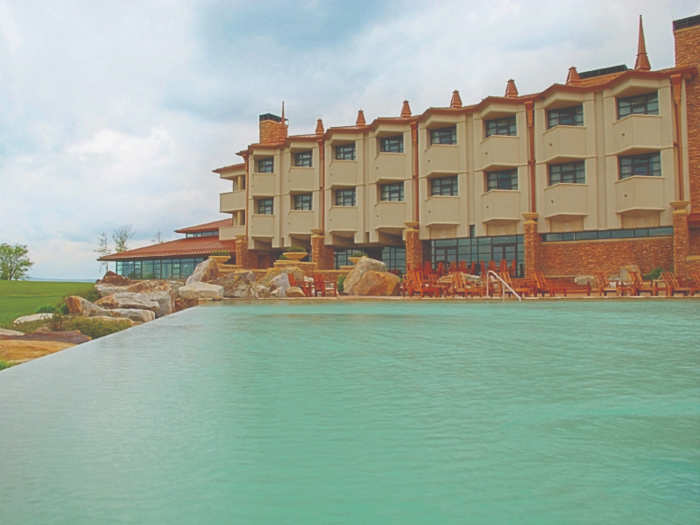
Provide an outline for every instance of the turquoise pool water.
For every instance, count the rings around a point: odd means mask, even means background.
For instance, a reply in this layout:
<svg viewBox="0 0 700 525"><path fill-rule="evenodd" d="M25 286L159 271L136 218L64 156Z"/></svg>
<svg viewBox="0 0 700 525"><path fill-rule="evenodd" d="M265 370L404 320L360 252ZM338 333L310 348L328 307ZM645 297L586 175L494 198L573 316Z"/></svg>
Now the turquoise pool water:
<svg viewBox="0 0 700 525"><path fill-rule="evenodd" d="M4 524L366 524L687 524L700 522L700 301L472 303L425 302L241 303L196 308L0 373L0 522Z"/></svg>

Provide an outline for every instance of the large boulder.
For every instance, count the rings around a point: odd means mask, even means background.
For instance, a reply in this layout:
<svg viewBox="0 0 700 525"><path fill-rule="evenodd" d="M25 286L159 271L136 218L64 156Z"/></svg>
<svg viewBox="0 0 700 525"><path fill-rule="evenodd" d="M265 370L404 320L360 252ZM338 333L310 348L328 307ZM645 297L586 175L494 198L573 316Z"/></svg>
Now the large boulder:
<svg viewBox="0 0 700 525"><path fill-rule="evenodd" d="M574 282L575 284L580 285L585 285L590 284L594 287L596 285L596 281L595 276L591 275L580 275L575 277Z"/></svg>
<svg viewBox="0 0 700 525"><path fill-rule="evenodd" d="M51 319L54 315L51 313L39 313L41 314L36 314L25 316L20 317L14 320L14 324L16 325L40 320L44 320Z"/></svg>
<svg viewBox="0 0 700 525"><path fill-rule="evenodd" d="M125 286L118 286L107 284L97 284L95 288L102 298L115 294L124 293L143 294L148 300L158 302L159 308L155 311L157 319L174 312L175 285L179 286L182 284L178 282L168 282L160 280L149 280L135 283Z"/></svg>
<svg viewBox="0 0 700 525"><path fill-rule="evenodd" d="M291 287L291 285L286 291L286 297L294 298L305 297L305 295L303 291L300 287L295 286Z"/></svg>
<svg viewBox="0 0 700 525"><path fill-rule="evenodd" d="M273 297L282 298L286 297L286 292L290 287L290 285L287 273L281 273L276 276L270 281L270 295Z"/></svg>
<svg viewBox="0 0 700 525"><path fill-rule="evenodd" d="M299 267L293 266L278 268L274 268L268 271L257 283L261 285L272 289L271 284L272 280L276 277L282 274L293 274L294 278L296 282L303 282L305 275L303 271Z"/></svg>
<svg viewBox="0 0 700 525"><path fill-rule="evenodd" d="M253 286L253 290L254 296L258 299L264 299L269 298L271 297L271 293L269 288L265 286L257 284Z"/></svg>
<svg viewBox="0 0 700 525"><path fill-rule="evenodd" d="M161 308L159 303L150 299L145 293L133 293L125 292L123 293L115 293L102 298L94 302L93 304L102 308L111 309L117 309L121 308L132 309L139 309L150 310L156 312Z"/></svg>
<svg viewBox="0 0 700 525"><path fill-rule="evenodd" d="M208 259L197 265L192 275L188 277L185 284L189 285L195 282L209 282L215 280L219 274L219 267L215 260L211 259Z"/></svg>
<svg viewBox="0 0 700 525"><path fill-rule="evenodd" d="M352 292L354 286L362 277L367 271L383 272L387 272L386 264L382 262L365 256L360 259L348 275L344 283L344 291L349 295L353 295Z"/></svg>
<svg viewBox="0 0 700 525"><path fill-rule="evenodd" d="M4 360L19 363L28 361L66 349L75 346L75 343L70 343L58 341L41 341L23 340L10 340L0 341L0 360Z"/></svg>
<svg viewBox="0 0 700 525"><path fill-rule="evenodd" d="M256 282L256 278L254 272L247 270L241 270L228 274L213 281L211 284L222 286L224 290L224 297L231 298L255 298L256 296L254 289Z"/></svg>
<svg viewBox="0 0 700 525"><path fill-rule="evenodd" d="M0 335L0 340L50 341L56 341L74 344L80 344L92 340L92 338L81 333L80 331L75 330L73 331L61 331L57 332L49 331L37 331L33 333L9 336Z"/></svg>
<svg viewBox="0 0 700 525"><path fill-rule="evenodd" d="M619 271L619 275L620 281L625 282L623 283L628 283L632 281L632 279L629 274L630 271L641 273L639 267L633 264L634 265L628 265L620 267Z"/></svg>
<svg viewBox="0 0 700 525"><path fill-rule="evenodd" d="M106 315L115 318L122 318L129 319L134 322L142 323L151 321L155 319L155 314L152 310L134 309L103 309L103 313L97 314L91 317Z"/></svg>
<svg viewBox="0 0 700 525"><path fill-rule="evenodd" d="M150 310L139 309L119 308L107 309L96 305L78 296L70 296L66 298L66 304L71 314L86 317L94 317L105 316L117 318L128 318L135 322L147 322L155 319L155 313Z"/></svg>
<svg viewBox="0 0 700 525"><path fill-rule="evenodd" d="M362 276L353 286L349 294L355 296L394 296L399 295L400 279L391 273L368 270Z"/></svg>
<svg viewBox="0 0 700 525"><path fill-rule="evenodd" d="M97 283L102 284L120 286L125 286L131 284L131 280L127 277L121 276L112 271L108 271L102 279Z"/></svg>
<svg viewBox="0 0 700 525"><path fill-rule="evenodd" d="M199 282L195 282L179 288L179 294L182 299L190 300L197 299L210 299L219 300L224 298L224 289L222 286Z"/></svg>
<svg viewBox="0 0 700 525"><path fill-rule="evenodd" d="M13 330L4 329L0 329L0 336L23 336L24 332Z"/></svg>
<svg viewBox="0 0 700 525"><path fill-rule="evenodd" d="M96 306L92 303L81 297L77 296L69 296L64 299L70 314L87 317L98 315L110 315L103 313L105 309Z"/></svg>

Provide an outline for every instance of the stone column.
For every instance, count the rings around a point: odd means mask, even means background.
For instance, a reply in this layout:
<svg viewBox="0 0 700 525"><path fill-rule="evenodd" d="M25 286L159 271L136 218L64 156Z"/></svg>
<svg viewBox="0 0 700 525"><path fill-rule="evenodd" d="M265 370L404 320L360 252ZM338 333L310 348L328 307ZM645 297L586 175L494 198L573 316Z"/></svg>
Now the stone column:
<svg viewBox="0 0 700 525"><path fill-rule="evenodd" d="M414 221L405 221L406 228L405 233L406 259L407 269L409 267L414 270L423 262L423 248L420 236L419 223Z"/></svg>
<svg viewBox="0 0 700 525"><path fill-rule="evenodd" d="M246 235L236 235L236 265L240 266L241 269L253 269L257 262L252 260L254 254L248 250L248 240Z"/></svg>
<svg viewBox="0 0 700 525"><path fill-rule="evenodd" d="M317 270L330 270L334 269L334 249L325 246L325 238L323 230L319 229L312 229L311 243L312 259L315 264Z"/></svg>
<svg viewBox="0 0 700 525"><path fill-rule="evenodd" d="M677 277L682 278L687 278L687 258L689 254L689 240L688 213L686 209L690 201L674 201L669 204L674 208L673 215L673 250L674 272Z"/></svg>
<svg viewBox="0 0 700 525"><path fill-rule="evenodd" d="M540 269L540 256L541 238L538 232L538 213L524 213L523 216L525 220L524 227L524 239L525 277L529 279L534 277L534 273Z"/></svg>

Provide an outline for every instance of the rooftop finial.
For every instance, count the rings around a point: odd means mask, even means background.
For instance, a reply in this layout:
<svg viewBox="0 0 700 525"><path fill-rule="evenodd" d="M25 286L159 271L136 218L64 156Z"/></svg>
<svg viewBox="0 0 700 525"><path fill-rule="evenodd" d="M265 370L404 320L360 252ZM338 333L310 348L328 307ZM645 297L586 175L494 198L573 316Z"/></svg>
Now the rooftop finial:
<svg viewBox="0 0 700 525"><path fill-rule="evenodd" d="M359 110L358 113L356 122L356 126L365 126L366 122L363 110Z"/></svg>
<svg viewBox="0 0 700 525"><path fill-rule="evenodd" d="M576 67L573 66L569 68L569 69L567 77L566 82L567 85L574 84L574 85L579 83L581 79L577 71Z"/></svg>
<svg viewBox="0 0 700 525"><path fill-rule="evenodd" d="M462 106L462 101L458 90L454 90L450 104L451 109L452 108L461 108Z"/></svg>
<svg viewBox="0 0 700 525"><path fill-rule="evenodd" d="M320 135L324 134L324 128L323 124L322 119L318 119L316 128L315 133Z"/></svg>
<svg viewBox="0 0 700 525"><path fill-rule="evenodd" d="M286 123L285 116L285 104L283 100L282 102L282 106L281 119L281 123L284 125Z"/></svg>
<svg viewBox="0 0 700 525"><path fill-rule="evenodd" d="M403 117L410 117L412 114L410 106L408 100L404 100L400 116Z"/></svg>
<svg viewBox="0 0 700 525"><path fill-rule="evenodd" d="M634 69L636 70L647 71L651 70L651 66L647 55L642 21L642 17L640 14L639 21L638 51Z"/></svg>
<svg viewBox="0 0 700 525"><path fill-rule="evenodd" d="M518 96L518 92L517 88L513 79L508 80L505 96L507 98L517 98Z"/></svg>

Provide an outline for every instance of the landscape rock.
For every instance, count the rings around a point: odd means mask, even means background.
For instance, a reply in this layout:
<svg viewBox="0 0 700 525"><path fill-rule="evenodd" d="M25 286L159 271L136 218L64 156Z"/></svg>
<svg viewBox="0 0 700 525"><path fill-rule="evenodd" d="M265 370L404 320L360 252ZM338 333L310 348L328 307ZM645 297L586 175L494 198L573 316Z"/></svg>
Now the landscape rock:
<svg viewBox="0 0 700 525"><path fill-rule="evenodd" d="M75 344L71 343L55 341L12 340L0 340L0 359L13 362L24 362L41 357L75 346Z"/></svg>
<svg viewBox="0 0 700 525"><path fill-rule="evenodd" d="M92 303L81 297L77 296L69 296L64 299L70 314L88 317L98 315L110 315L105 313L103 313L105 309L96 306Z"/></svg>
<svg viewBox="0 0 700 525"><path fill-rule="evenodd" d="M293 274L296 282L303 282L305 275L303 271L299 267L295 266L291 266L287 267L270 269L257 283L272 289L271 283L274 278L282 274Z"/></svg>
<svg viewBox="0 0 700 525"><path fill-rule="evenodd" d="M107 284L97 284L95 288L102 298L115 294L122 293L127 293L142 294L150 300L159 303L159 308L155 311L157 319L174 312L175 303L176 289L180 287L182 283L175 281L149 280L136 283L125 286L118 286Z"/></svg>
<svg viewBox="0 0 700 525"><path fill-rule="evenodd" d="M224 288L224 297L231 298L257 298L254 289L256 282L256 278L254 272L246 270L232 272L211 282Z"/></svg>
<svg viewBox="0 0 700 525"><path fill-rule="evenodd" d="M76 344L80 344L92 340L92 338L83 334L79 331L75 330L76 331L66 331L54 332L50 331L46 332L42 331L42 332L37 331L29 334L22 334L19 336L4 336L0 335L0 340L14 340L37 341L55 341Z"/></svg>
<svg viewBox="0 0 700 525"><path fill-rule="evenodd" d="M125 318L138 323L143 323L151 321L155 319L155 314L152 310L134 309L103 309L103 311L107 315L114 318ZM96 315L92 315L89 317L97 317L105 314L98 314Z"/></svg>
<svg viewBox="0 0 700 525"><path fill-rule="evenodd" d="M125 308L126 309L139 309L150 310L156 312L161 308L159 303L150 299L145 293L137 293L123 292L121 293L115 293L102 298L94 302L93 304L102 308L111 309Z"/></svg>
<svg viewBox="0 0 700 525"><path fill-rule="evenodd" d="M301 297L305 297L305 295L303 291L300 287L294 286L290 286L286 291L286 297L295 298Z"/></svg>
<svg viewBox="0 0 700 525"><path fill-rule="evenodd" d="M269 298L271 297L271 293L269 288L265 286L257 284L253 287L253 292L255 297L258 299L264 299Z"/></svg>
<svg viewBox="0 0 700 525"><path fill-rule="evenodd" d="M131 319L127 318L118 318L106 316L93 316L90 318L106 322L115 322L128 323L129 327L132 327L136 324Z"/></svg>
<svg viewBox="0 0 700 525"><path fill-rule="evenodd" d="M367 271L383 272L387 272L386 264L382 262L365 256L360 259L348 275L344 283L344 290L348 295L352 295L352 290L355 285Z"/></svg>
<svg viewBox="0 0 700 525"><path fill-rule="evenodd" d="M196 299L211 299L218 300L224 298L224 289L222 286L200 282L195 282L191 284L184 286L179 289L179 293L180 297L187 300Z"/></svg>
<svg viewBox="0 0 700 525"><path fill-rule="evenodd" d="M481 283L482 281L481 277L479 276L466 273L463 273L462 276L464 281L467 282L465 281L476 283Z"/></svg>
<svg viewBox="0 0 700 525"><path fill-rule="evenodd" d="M112 271L108 271L102 279L103 280L98 281L99 284L103 284L121 286L125 286L131 284L131 280L127 277L121 276Z"/></svg>
<svg viewBox="0 0 700 525"><path fill-rule="evenodd" d="M636 265L628 265L620 267L619 273L619 278L621 282L628 283L632 281L632 280L628 272L631 271L641 273L639 267Z"/></svg>
<svg viewBox="0 0 700 525"><path fill-rule="evenodd" d="M41 314L36 314L25 316L20 317L15 320L13 324L16 324L14 325L30 322L41 320L51 319L54 315L51 313L39 313Z"/></svg>
<svg viewBox="0 0 700 525"><path fill-rule="evenodd" d="M20 336L24 335L24 333L19 331L14 330L0 329L0 336Z"/></svg>
<svg viewBox="0 0 700 525"><path fill-rule="evenodd" d="M128 318L135 322L147 322L155 319L155 314L152 310L119 308L109 309L98 306L78 296L68 296L65 301L70 313L74 315L79 315L85 317L95 317L106 316L116 318Z"/></svg>
<svg viewBox="0 0 700 525"><path fill-rule="evenodd" d="M582 285L591 284L592 286L596 286L596 280L594 276L590 275L580 275L575 277L574 282L578 285Z"/></svg>
<svg viewBox="0 0 700 525"><path fill-rule="evenodd" d="M209 282L215 280L219 275L219 268L217 262L211 258L199 263L192 274L187 279L185 284L189 285L195 282Z"/></svg>
<svg viewBox="0 0 700 525"><path fill-rule="evenodd" d="M349 295L358 296L394 296L399 295L400 278L390 273L368 270L362 276L354 285Z"/></svg>
<svg viewBox="0 0 700 525"><path fill-rule="evenodd" d="M276 276L270 281L270 296L280 298L286 297L286 292L290 285L287 273L281 273Z"/></svg>

